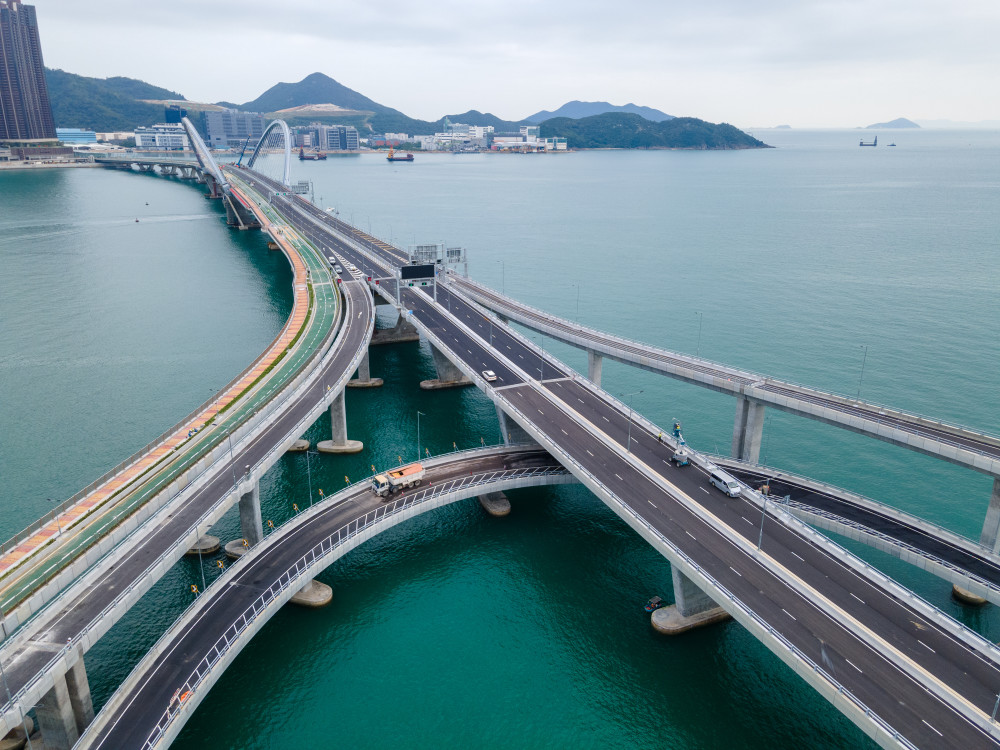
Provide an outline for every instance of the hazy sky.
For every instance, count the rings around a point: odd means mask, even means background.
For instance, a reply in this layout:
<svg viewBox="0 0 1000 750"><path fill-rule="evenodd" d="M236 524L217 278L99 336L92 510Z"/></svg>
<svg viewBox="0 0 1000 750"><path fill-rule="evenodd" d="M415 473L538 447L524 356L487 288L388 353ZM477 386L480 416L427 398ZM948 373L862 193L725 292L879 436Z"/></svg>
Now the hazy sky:
<svg viewBox="0 0 1000 750"><path fill-rule="evenodd" d="M129 75L168 88L196 101L250 101L278 81L292 82L318 70L381 103L423 120L477 108L512 120L577 99L643 104L671 113L746 126L778 125L852 127L904 116L913 119L1000 120L1000 0L714 0L604 1L453 0L351 3L340 0L175 0L169 3L137 3L132 0L36 0L46 65L89 76Z"/></svg>

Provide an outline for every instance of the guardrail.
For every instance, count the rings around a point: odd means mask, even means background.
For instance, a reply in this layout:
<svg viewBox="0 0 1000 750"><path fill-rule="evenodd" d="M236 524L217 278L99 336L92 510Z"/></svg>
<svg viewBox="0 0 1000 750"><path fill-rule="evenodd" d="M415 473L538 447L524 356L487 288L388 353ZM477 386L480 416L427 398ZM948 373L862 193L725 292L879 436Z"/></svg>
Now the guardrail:
<svg viewBox="0 0 1000 750"><path fill-rule="evenodd" d="M160 554L151 564L124 589L118 592L115 600L109 604L60 649L33 678L13 694L3 708L3 713L13 710L14 706L40 683L44 676L78 644L131 592L141 585L150 574L173 556L172 548ZM214 507L201 515L179 538L183 539L198 531L216 511ZM278 407L293 398L297 398L302 389L310 386L302 383L291 392L278 399L273 399L269 404L276 404L269 413L273 413ZM300 434L311 421L306 414L289 432ZM268 459L267 454L250 467L248 474L253 475ZM238 489L242 482L237 481L223 492L223 497ZM215 466L216 462L209 466L190 482L189 486ZM345 381L353 373L354 369L347 369L340 379ZM133 531L131 537L145 530L144 525ZM336 349L332 347L324 358L335 355ZM353 361L355 370L361 357L356 355ZM50 608L54 603L50 602L41 612ZM175 498L184 490L180 490L170 498ZM348 313L341 317L348 318L350 310L347 304ZM337 391L343 386L338 380Z"/></svg>
<svg viewBox="0 0 1000 750"><path fill-rule="evenodd" d="M507 469L449 480L394 500L349 522L315 545L287 569L240 614L212 646L207 654L194 668L177 692L179 696L194 692L244 632L280 593L300 583L299 577L312 565L333 553L338 547L381 522L405 510L439 496L492 484L505 479L516 479L567 474L564 468L534 467L519 469ZM154 748L181 707L180 703L166 710L144 743L143 748ZM347 489L355 491L369 482L364 480ZM162 644L158 642L152 650Z"/></svg>
<svg viewBox="0 0 1000 750"><path fill-rule="evenodd" d="M479 296L492 297L499 304L513 311L521 309L557 322L551 326L562 325L592 334L596 338L612 342L620 341L659 356L668 356L694 365L715 368L725 375L732 375L750 379L751 383L759 381L767 385L786 386L802 391L804 395L811 395L825 397L838 401L845 401L858 407L886 410L901 419L909 417L925 421L940 428L964 432L973 437L980 437L1000 443L1000 436L954 422L948 422L913 411L901 411L894 407L875 401L857 399L845 394L822 390L787 379L779 379L749 370L743 370L721 363L672 351L616 334L612 334L566 320L540 309L509 298L476 281L454 274L457 284L472 287ZM966 447L971 452L977 452Z"/></svg>

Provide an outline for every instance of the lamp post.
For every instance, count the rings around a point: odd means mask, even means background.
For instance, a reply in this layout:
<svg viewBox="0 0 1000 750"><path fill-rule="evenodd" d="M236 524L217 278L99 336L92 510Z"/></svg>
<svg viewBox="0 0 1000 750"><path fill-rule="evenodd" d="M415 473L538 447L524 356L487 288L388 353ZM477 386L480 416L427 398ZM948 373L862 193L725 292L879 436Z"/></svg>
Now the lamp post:
<svg viewBox="0 0 1000 750"><path fill-rule="evenodd" d="M623 394L623 397L627 397L629 399L628 403L629 407L628 435L627 440L627 452L631 452L631 433L632 415L633 411L632 406L632 396L643 393L643 388L634 392L627 394Z"/></svg>
<svg viewBox="0 0 1000 750"><path fill-rule="evenodd" d="M697 341L696 348L696 356L700 356L700 341L702 330L703 316L703 312L696 312L699 318L699 325Z"/></svg>
<svg viewBox="0 0 1000 750"><path fill-rule="evenodd" d="M418 456L417 460L419 461L422 455L421 453L420 430L420 417L427 415L417 410L417 438Z"/></svg>
<svg viewBox="0 0 1000 750"><path fill-rule="evenodd" d="M762 516L759 535L757 551L760 552L762 544L762 538L763 534L764 522L766 515L766 508L768 497L768 495L763 495Z"/></svg>
<svg viewBox="0 0 1000 750"><path fill-rule="evenodd" d="M308 449L305 452L306 456L307 470L307 484L309 495L309 505L311 508L313 501L311 486L311 471L309 458L310 452Z"/></svg>

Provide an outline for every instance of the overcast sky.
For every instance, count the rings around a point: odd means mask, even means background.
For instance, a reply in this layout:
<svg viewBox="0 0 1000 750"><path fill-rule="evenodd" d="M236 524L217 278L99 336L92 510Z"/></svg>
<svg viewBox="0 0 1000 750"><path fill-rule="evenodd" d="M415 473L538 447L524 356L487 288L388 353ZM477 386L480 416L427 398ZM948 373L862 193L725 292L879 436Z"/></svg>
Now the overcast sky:
<svg viewBox="0 0 1000 750"><path fill-rule="evenodd" d="M334 0L176 0L166 4L116 0L36 0L45 65L88 76L129 76L171 89L194 101L250 101L277 82L294 82L318 70L378 102L427 121L476 108L512 120L577 99L641 104L679 115L744 126L853 127L903 116L913 119L1000 120L1000 0L697 0L619 1L437 0L433 3L393 0L363 3Z"/></svg>

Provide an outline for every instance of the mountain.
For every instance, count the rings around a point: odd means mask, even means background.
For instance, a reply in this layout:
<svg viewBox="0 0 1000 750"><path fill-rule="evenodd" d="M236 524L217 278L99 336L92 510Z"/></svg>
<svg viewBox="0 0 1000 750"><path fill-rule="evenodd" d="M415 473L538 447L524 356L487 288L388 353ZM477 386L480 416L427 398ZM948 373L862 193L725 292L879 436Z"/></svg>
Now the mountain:
<svg viewBox="0 0 1000 750"><path fill-rule="evenodd" d="M138 126L150 125L163 120L164 112L163 106L144 102L139 99L165 99L184 100L183 96L175 92L134 79L122 77L103 79L85 77L59 70L45 68L45 76L56 127L77 127L103 131L129 131Z"/></svg>
<svg viewBox="0 0 1000 750"><path fill-rule="evenodd" d="M359 112L402 114L396 110L382 105L347 87L322 73L316 72L296 83L279 83L269 89L256 99L240 106L242 110L266 113L307 105L333 104L344 109Z"/></svg>
<svg viewBox="0 0 1000 750"><path fill-rule="evenodd" d="M889 122L877 123L866 126L866 129L891 129L914 128L921 128L918 124L906 118L898 118Z"/></svg>
<svg viewBox="0 0 1000 750"><path fill-rule="evenodd" d="M694 118L675 118L661 122L653 122L632 113L607 113L578 119L566 118L553 118L541 123L541 137L565 137L570 148L667 148L690 149L728 149L767 148L767 145L728 124L715 124Z"/></svg>
<svg viewBox="0 0 1000 750"><path fill-rule="evenodd" d="M584 102L575 100L562 105L559 109L552 111L543 110L525 118L526 122L539 123L551 118L562 117L576 119L613 112L637 114L650 121L657 122L673 119L673 116L656 109L630 103L622 106L613 105L607 102Z"/></svg>
<svg viewBox="0 0 1000 750"><path fill-rule="evenodd" d="M443 125L444 119L448 119L451 123L460 123L475 126L493 126L496 131L501 132L517 132L522 125L527 124L527 121L516 122L504 120L490 113L482 113L476 110L471 110L462 114L447 115L447 117L437 121Z"/></svg>

